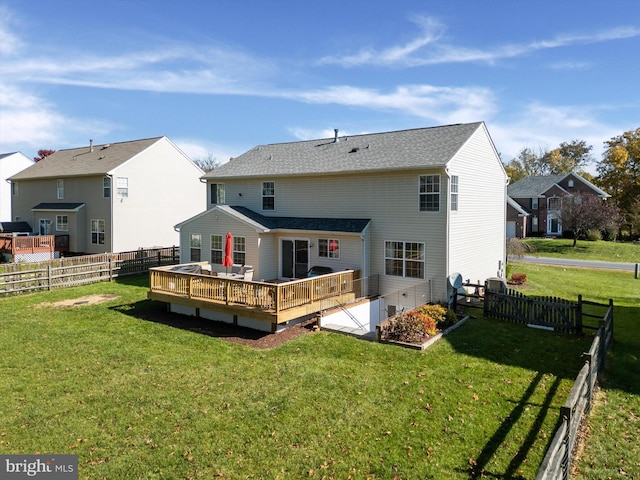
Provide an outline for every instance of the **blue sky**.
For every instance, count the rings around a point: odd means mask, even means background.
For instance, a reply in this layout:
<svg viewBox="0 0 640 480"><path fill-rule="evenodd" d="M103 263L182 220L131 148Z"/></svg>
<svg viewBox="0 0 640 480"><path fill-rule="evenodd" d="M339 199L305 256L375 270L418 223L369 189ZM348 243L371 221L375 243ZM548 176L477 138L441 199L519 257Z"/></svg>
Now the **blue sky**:
<svg viewBox="0 0 640 480"><path fill-rule="evenodd" d="M215 156L221 163L259 144L331 137L335 128L348 135L484 120L504 161L512 159L523 147L547 149L575 139L588 141L598 159L605 140L640 126L640 2L635 0L579 1L403 0L371 1L253 0L0 0L0 153L20 151L32 158L40 148L60 149L88 145L89 138L100 144L166 135L192 158Z"/></svg>

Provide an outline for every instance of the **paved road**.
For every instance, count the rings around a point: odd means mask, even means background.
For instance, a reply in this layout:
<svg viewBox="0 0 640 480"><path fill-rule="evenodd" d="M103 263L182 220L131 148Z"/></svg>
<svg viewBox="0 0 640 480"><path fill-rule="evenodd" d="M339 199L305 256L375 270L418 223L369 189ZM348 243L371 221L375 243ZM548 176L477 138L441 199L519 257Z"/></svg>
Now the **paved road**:
<svg viewBox="0 0 640 480"><path fill-rule="evenodd" d="M636 265L635 263L610 262L603 261L581 260L566 258L536 257L538 256L525 256L521 257L509 256L510 261L542 264L549 265L571 266L575 266L591 268L598 268L629 271L635 271Z"/></svg>

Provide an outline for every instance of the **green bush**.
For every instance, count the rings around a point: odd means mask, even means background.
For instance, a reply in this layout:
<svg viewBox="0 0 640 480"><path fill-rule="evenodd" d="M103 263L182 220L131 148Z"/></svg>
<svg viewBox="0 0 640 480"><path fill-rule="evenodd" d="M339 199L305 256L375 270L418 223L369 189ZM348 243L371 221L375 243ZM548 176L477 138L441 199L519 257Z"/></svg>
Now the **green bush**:
<svg viewBox="0 0 640 480"><path fill-rule="evenodd" d="M586 235L586 239L589 241L601 241L602 239L602 233L601 231L592 229L588 231Z"/></svg>

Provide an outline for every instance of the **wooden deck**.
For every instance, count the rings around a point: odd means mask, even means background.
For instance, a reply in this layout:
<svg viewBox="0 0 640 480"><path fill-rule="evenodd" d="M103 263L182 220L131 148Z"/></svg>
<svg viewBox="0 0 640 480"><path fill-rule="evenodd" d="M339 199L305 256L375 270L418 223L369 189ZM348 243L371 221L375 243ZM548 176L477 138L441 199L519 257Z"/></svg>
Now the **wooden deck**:
<svg viewBox="0 0 640 480"><path fill-rule="evenodd" d="M212 310L268 322L275 326L340 304L346 304L362 296L359 271L350 270L309 278L277 283L237 280L203 274L178 272L171 266L150 269L150 288L148 298L164 302L202 309Z"/></svg>
<svg viewBox="0 0 640 480"><path fill-rule="evenodd" d="M14 236L10 234L0 234L0 252L10 253L13 256L21 254L50 253L53 259L53 253L56 249L56 235L22 235Z"/></svg>

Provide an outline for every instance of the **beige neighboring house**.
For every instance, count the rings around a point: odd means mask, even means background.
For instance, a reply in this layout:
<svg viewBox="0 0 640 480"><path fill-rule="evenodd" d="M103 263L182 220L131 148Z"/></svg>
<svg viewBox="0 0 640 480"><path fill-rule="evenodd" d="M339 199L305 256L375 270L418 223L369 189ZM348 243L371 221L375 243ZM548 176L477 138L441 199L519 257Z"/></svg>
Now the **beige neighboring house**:
<svg viewBox="0 0 640 480"><path fill-rule="evenodd" d="M376 284L378 293L386 298L361 316L354 314L345 323L357 318L356 328L373 330L377 321L412 304L449 301L451 276L475 282L504 275L507 176L484 122L471 123L351 136L335 134L334 138L257 146L203 176L207 183L207 210L179 223L182 263L204 262L213 274L228 276L223 261L229 232L233 263L251 266L252 280L260 289L242 299L238 296L252 286L245 283L234 298L220 300L212 294L208 304L201 299L209 293L199 292L190 300L177 279L166 280L175 290L152 292L151 297L171 303L173 311L242 324L257 329L273 309L273 323L280 325L289 320L284 314L289 300L317 293L325 287L304 284L313 280L314 271L329 272L328 281L346 271ZM343 301L336 288L336 297L307 305L306 314ZM269 306L262 309L254 306L256 296ZM300 286L299 291L286 292L287 285ZM158 272L168 277L173 272ZM265 299L264 290L272 293Z"/></svg>
<svg viewBox="0 0 640 480"><path fill-rule="evenodd" d="M0 154L0 222L14 222L11 210L11 194L12 186L7 180L12 176L32 165L35 162L20 152L14 152L12 153Z"/></svg>
<svg viewBox="0 0 640 480"><path fill-rule="evenodd" d="M202 210L206 189L200 178L205 173L165 136L153 138L100 145L90 145L78 148L60 150L11 177L13 221L28 221L35 233L43 235L68 235L69 251L73 253L96 253L129 251L141 248L177 245L179 241L178 233L173 228L179 221Z"/></svg>

